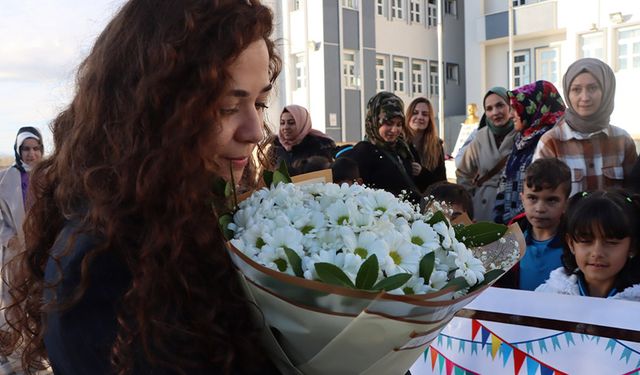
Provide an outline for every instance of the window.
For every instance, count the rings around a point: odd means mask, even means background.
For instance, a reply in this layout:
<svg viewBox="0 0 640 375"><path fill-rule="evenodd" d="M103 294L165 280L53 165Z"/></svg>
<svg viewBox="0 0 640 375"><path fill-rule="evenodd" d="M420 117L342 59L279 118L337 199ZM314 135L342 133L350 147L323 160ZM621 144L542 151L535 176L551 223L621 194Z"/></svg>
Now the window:
<svg viewBox="0 0 640 375"><path fill-rule="evenodd" d="M429 27L434 26L434 28L437 24L437 9L436 0L427 0L427 15L428 25Z"/></svg>
<svg viewBox="0 0 640 375"><path fill-rule="evenodd" d="M420 1L418 0L411 0L410 4L410 8L411 22L418 23L422 22L421 21L421 10Z"/></svg>
<svg viewBox="0 0 640 375"><path fill-rule="evenodd" d="M518 87L527 84L531 82L530 73L530 53L531 52L527 51L514 52L514 60L513 69L514 83L515 87Z"/></svg>
<svg viewBox="0 0 640 375"><path fill-rule="evenodd" d="M392 18L401 19L403 19L403 0L391 0L392 9Z"/></svg>
<svg viewBox="0 0 640 375"><path fill-rule="evenodd" d="M437 96L439 92L438 77L438 63L435 61L431 61L429 65L429 92L430 96Z"/></svg>
<svg viewBox="0 0 640 375"><path fill-rule="evenodd" d="M412 62L412 93L417 96L424 95L425 91L424 86L425 81L424 77L424 73L425 63L417 61Z"/></svg>
<svg viewBox="0 0 640 375"><path fill-rule="evenodd" d="M604 35L601 31L596 33L592 33L580 35L580 47L581 57L590 57L599 59L604 60Z"/></svg>
<svg viewBox="0 0 640 375"><path fill-rule="evenodd" d="M393 86L394 92L405 92L405 82L406 78L405 67L405 60L398 58L393 59Z"/></svg>
<svg viewBox="0 0 640 375"><path fill-rule="evenodd" d="M296 11L297 10L301 9L301 4L302 0L292 0L292 10Z"/></svg>
<svg viewBox="0 0 640 375"><path fill-rule="evenodd" d="M536 49L536 80L546 80L551 82L558 87L560 75L559 70L559 58L560 52L559 47L548 47L544 48L540 48Z"/></svg>
<svg viewBox="0 0 640 375"><path fill-rule="evenodd" d="M459 84L459 65L457 64L451 63L447 63L446 66L446 78L447 82L452 82L456 84Z"/></svg>
<svg viewBox="0 0 640 375"><path fill-rule="evenodd" d="M377 91L385 91L387 86L386 83L386 69L385 58L380 56L376 57L376 73Z"/></svg>
<svg viewBox="0 0 640 375"><path fill-rule="evenodd" d="M303 54L298 54L294 56L295 78L295 88L298 89L302 88L306 86L305 61Z"/></svg>
<svg viewBox="0 0 640 375"><path fill-rule="evenodd" d="M447 14L454 16L457 16L457 0L444 0L444 13Z"/></svg>
<svg viewBox="0 0 640 375"><path fill-rule="evenodd" d="M513 7L515 7L519 6L524 5L526 4L526 0L514 0L512 1Z"/></svg>
<svg viewBox="0 0 640 375"><path fill-rule="evenodd" d="M634 28L622 29L618 31L617 52L617 70L625 70L640 69L640 27L636 27Z"/></svg>
<svg viewBox="0 0 640 375"><path fill-rule="evenodd" d="M341 2L343 7L354 9L358 9L357 4L357 0L342 0Z"/></svg>
<svg viewBox="0 0 640 375"><path fill-rule="evenodd" d="M376 6L377 12L377 14L383 16L384 14L384 6L385 0L377 0Z"/></svg>
<svg viewBox="0 0 640 375"><path fill-rule="evenodd" d="M343 55L343 72L344 82L345 88L358 88L359 84L359 79L357 70L356 65L356 53L349 51L350 52L345 51Z"/></svg>

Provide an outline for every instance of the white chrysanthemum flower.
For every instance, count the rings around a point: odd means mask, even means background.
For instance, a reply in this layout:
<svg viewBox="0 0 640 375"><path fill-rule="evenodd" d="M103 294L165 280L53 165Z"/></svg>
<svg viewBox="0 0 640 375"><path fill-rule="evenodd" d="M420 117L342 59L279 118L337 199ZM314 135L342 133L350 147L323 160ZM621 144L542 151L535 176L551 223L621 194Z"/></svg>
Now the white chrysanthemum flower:
<svg viewBox="0 0 640 375"><path fill-rule="evenodd" d="M433 229L441 236L442 236L441 246L445 249L449 249L450 248L452 244L452 240L450 236L449 228L445 222L441 221L433 225Z"/></svg>
<svg viewBox="0 0 640 375"><path fill-rule="evenodd" d="M431 275L430 278L428 286L433 290L436 291L441 289L447 284L448 280L447 276L447 272L443 271L434 270Z"/></svg>
<svg viewBox="0 0 640 375"><path fill-rule="evenodd" d="M302 265L304 278L311 280L317 280L318 276L315 270L315 263L330 263L335 265L341 268L344 262L344 254L337 254L336 251L330 250L321 250L316 253L302 258Z"/></svg>
<svg viewBox="0 0 640 375"><path fill-rule="evenodd" d="M405 295L409 295L424 294L433 290L429 286L425 284L425 280L421 277L414 275L407 282L404 286L400 288Z"/></svg>
<svg viewBox="0 0 640 375"><path fill-rule="evenodd" d="M265 232L264 238L265 244L273 248L288 248L294 250L299 256L303 256L302 249L303 249L302 242L303 236L301 232L292 227L281 227L274 229L270 234Z"/></svg>
<svg viewBox="0 0 640 375"><path fill-rule="evenodd" d="M438 235L436 231L430 226L426 223L422 221L416 221L412 223L410 233L411 242L416 245L424 249L426 253L432 252L440 248L440 243Z"/></svg>
<svg viewBox="0 0 640 375"><path fill-rule="evenodd" d="M362 232L357 235L354 232L352 236L347 236L343 237L346 250L357 255L364 260L373 254L384 254L389 253L385 242L380 240L378 236L372 232Z"/></svg>
<svg viewBox="0 0 640 375"><path fill-rule="evenodd" d="M455 262L458 268L455 272L455 277L464 277L468 284L472 286L483 281L484 279L484 274L486 271L480 260L474 257L472 252L466 249L462 251L457 252L457 258Z"/></svg>
<svg viewBox="0 0 640 375"><path fill-rule="evenodd" d="M348 225L350 222L350 214L349 209L346 203L341 201L337 201L327 207L326 212L328 216L330 223L336 225Z"/></svg>
<svg viewBox="0 0 640 375"><path fill-rule="evenodd" d="M408 239L396 232L391 232L384 236L383 240L387 245L387 252L383 253L376 253L381 267L388 277L399 273L410 273L417 274L419 265L419 252L414 245L410 243Z"/></svg>

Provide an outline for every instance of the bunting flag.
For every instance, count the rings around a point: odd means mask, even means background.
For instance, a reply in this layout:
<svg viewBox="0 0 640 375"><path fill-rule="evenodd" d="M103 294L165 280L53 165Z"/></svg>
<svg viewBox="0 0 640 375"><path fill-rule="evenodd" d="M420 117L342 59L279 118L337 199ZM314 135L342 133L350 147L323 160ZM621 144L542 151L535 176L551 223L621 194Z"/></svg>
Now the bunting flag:
<svg viewBox="0 0 640 375"><path fill-rule="evenodd" d="M498 337L494 335L491 335L491 342L492 340L491 347L491 351L492 359L496 360L495 359L496 355L498 352L502 344L502 343Z"/></svg>
<svg viewBox="0 0 640 375"><path fill-rule="evenodd" d="M438 357L439 366L440 370L440 374L441 374L444 367L445 361L445 357L438 353L439 354Z"/></svg>
<svg viewBox="0 0 640 375"><path fill-rule="evenodd" d="M432 371L435 372L435 366L437 361L439 368L439 373L442 374L444 369L446 375L480 375L477 373L469 370L455 363L441 353L436 349L432 347L429 348L431 354L430 355L432 367Z"/></svg>
<svg viewBox="0 0 640 375"><path fill-rule="evenodd" d="M518 375L519 372L524 362L526 355L520 350L515 348L514 353L514 375Z"/></svg>
<svg viewBox="0 0 640 375"><path fill-rule="evenodd" d="M555 336L551 338L552 343L553 347L553 350L556 351L556 349L561 349L560 343L558 339L558 336Z"/></svg>
<svg viewBox="0 0 640 375"><path fill-rule="evenodd" d="M539 341L538 342L541 356L544 352L548 352L545 341L543 340L541 340Z"/></svg>
<svg viewBox="0 0 640 375"><path fill-rule="evenodd" d="M619 359L620 360L625 359L627 364L629 363L630 357L632 352L631 351L628 347L625 347Z"/></svg>
<svg viewBox="0 0 640 375"><path fill-rule="evenodd" d="M511 356L511 351L512 353L513 349L511 346L507 345L501 345L501 352L503 359L503 367L505 367L508 361Z"/></svg>
<svg viewBox="0 0 640 375"><path fill-rule="evenodd" d="M539 365L539 363L529 356L528 355L526 359L527 367L527 374L530 375L536 375Z"/></svg>
<svg viewBox="0 0 640 375"><path fill-rule="evenodd" d="M451 349L452 347L452 339L451 337L447 337L447 349Z"/></svg>
<svg viewBox="0 0 640 375"><path fill-rule="evenodd" d="M527 342L526 345L526 349L527 353L534 354L533 347L531 342Z"/></svg>
<svg viewBox="0 0 640 375"><path fill-rule="evenodd" d="M570 346L568 345L573 344L575 347L575 343L572 334L568 332L565 332L564 334L566 341L567 346Z"/></svg>
<svg viewBox="0 0 640 375"><path fill-rule="evenodd" d="M485 345L490 334L490 333L485 327L481 327L481 333L482 339L481 341L482 345L483 350L485 346Z"/></svg>
<svg viewBox="0 0 640 375"><path fill-rule="evenodd" d="M541 366L541 375L553 375L554 371L551 369L545 366Z"/></svg>
<svg viewBox="0 0 640 375"><path fill-rule="evenodd" d="M431 358L432 372L435 368L435 364L437 360L438 356L438 353L435 349L431 348Z"/></svg>
<svg viewBox="0 0 640 375"><path fill-rule="evenodd" d="M459 342L458 353L462 352L463 354L465 351L465 341L460 340Z"/></svg>
<svg viewBox="0 0 640 375"><path fill-rule="evenodd" d="M471 353L472 354L474 354L474 352L477 356L478 352L478 346L476 342L472 342Z"/></svg>
<svg viewBox="0 0 640 375"><path fill-rule="evenodd" d="M446 375L451 375L452 373L453 367L453 363L448 359L445 360L446 371Z"/></svg>
<svg viewBox="0 0 640 375"><path fill-rule="evenodd" d="M472 319L472 332L471 339L474 340L480 327L481 327L479 322L477 321L478 320Z"/></svg>
<svg viewBox="0 0 640 375"><path fill-rule="evenodd" d="M615 348L616 344L616 340L610 338L606 346L605 351L609 350L610 348L610 352L612 355Z"/></svg>
<svg viewBox="0 0 640 375"><path fill-rule="evenodd" d="M459 367L455 367L454 371L454 375L465 375L466 371L463 369Z"/></svg>

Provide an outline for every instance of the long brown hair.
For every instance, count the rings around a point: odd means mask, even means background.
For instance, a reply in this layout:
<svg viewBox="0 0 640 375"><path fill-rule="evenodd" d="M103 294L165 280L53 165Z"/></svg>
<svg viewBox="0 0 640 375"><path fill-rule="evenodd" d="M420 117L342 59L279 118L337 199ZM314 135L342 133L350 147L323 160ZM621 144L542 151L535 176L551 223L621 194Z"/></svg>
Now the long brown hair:
<svg viewBox="0 0 640 375"><path fill-rule="evenodd" d="M427 98L422 97L418 97L411 102L406 111L407 127L412 138L415 136L415 132L409 125L415 109L419 103L425 103L429 109L429 123L420 140L418 145L418 151L420 154L420 162L427 170L432 171L437 167L442 157L441 153L442 153L440 141L435 123L435 117L432 104Z"/></svg>
<svg viewBox="0 0 640 375"><path fill-rule="evenodd" d="M272 84L282 67L270 37L273 25L273 13L258 0L132 0L123 6L99 37L89 55L79 67L75 96L70 104L52 123L55 151L32 172L30 189L33 204L25 221L26 251L12 261L10 272L2 275L9 283L13 304L4 311L10 330L1 347L5 353L21 351L23 365L28 373L47 359L43 339L46 328L42 322L51 310L71 308L81 299L90 282L89 266L101 254L113 254L130 272L132 281L117 307L117 335L111 349L111 362L117 374L133 373L138 354L155 367L186 374L195 369L217 368L224 373L261 366L262 355L252 308L243 293L225 249L217 218L208 203L214 199L211 184L214 176L205 170L205 155L214 151L206 148L207 135L219 124L219 103L230 78L228 68L247 46L258 39L267 42ZM99 244L81 262L81 282L72 299L45 305L42 294L56 289L44 281L45 266L53 261L60 268L59 259L51 254L52 245L69 219L78 221L82 232L100 239ZM66 244L66 252L73 251L73 238ZM248 183L255 182L255 176L245 176ZM258 170L257 159L249 170Z"/></svg>

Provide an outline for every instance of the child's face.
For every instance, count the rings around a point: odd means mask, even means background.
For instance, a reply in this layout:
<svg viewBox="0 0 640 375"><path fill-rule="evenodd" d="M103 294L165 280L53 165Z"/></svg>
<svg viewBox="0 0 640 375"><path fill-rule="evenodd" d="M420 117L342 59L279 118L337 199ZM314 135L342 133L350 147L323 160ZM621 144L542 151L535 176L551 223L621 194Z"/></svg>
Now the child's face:
<svg viewBox="0 0 640 375"><path fill-rule="evenodd" d="M526 216L528 220L534 228L547 230L557 228L565 211L567 202L566 193L562 185L557 186L555 189L543 189L535 191L524 183L523 191L520 195L525 211Z"/></svg>
<svg viewBox="0 0 640 375"><path fill-rule="evenodd" d="M631 239L628 237L621 239L597 237L581 239L574 241L567 235L567 242L571 251L575 256L576 262L579 268L583 273L589 289L590 295L603 297L613 286L617 276L626 263L631 253L630 248Z"/></svg>

